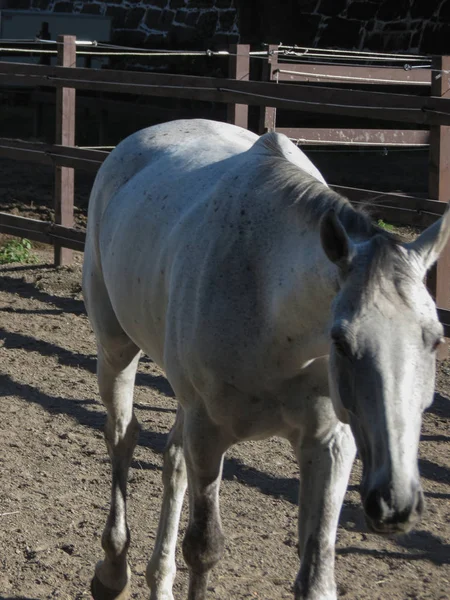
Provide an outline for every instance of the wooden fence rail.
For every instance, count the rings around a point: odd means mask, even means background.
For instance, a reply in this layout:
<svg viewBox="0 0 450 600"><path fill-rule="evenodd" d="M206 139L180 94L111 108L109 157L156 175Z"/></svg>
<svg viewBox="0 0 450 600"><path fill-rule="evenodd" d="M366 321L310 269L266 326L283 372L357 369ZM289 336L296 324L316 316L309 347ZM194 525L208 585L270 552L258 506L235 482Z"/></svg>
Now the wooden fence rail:
<svg viewBox="0 0 450 600"><path fill-rule="evenodd" d="M106 70L0 62L0 84L5 85L65 87L84 90L145 95L159 97L168 97L212 102L233 103L261 106L270 106L287 110L302 110L315 113L430 125L450 125L450 98L412 95L361 90L321 87L304 85L300 86L282 83L238 80L221 78L141 72Z"/></svg>
<svg viewBox="0 0 450 600"><path fill-rule="evenodd" d="M450 96L447 77L435 77L450 66L448 57L438 57L432 67L438 71L368 68L364 68L365 82L358 81L361 67L327 67L315 65L280 63L270 51L265 69L268 81L250 81L249 46L233 46L229 62L230 77L222 78L111 70L100 70L75 67L75 37L60 36L58 66L0 62L0 85L55 87L57 91L56 106L56 145L0 138L0 156L52 165L55 169L56 192L55 201L55 224L0 213L0 231L52 244L55 248L55 264L70 262L70 250L82 250L84 246L84 232L73 229L73 168L79 168L95 172L107 156L107 152L77 148L75 144L75 90L85 90L228 103L228 121L247 127L249 105L264 107L262 126L266 129L275 129L276 109L414 124L430 129L403 130L345 130L277 129L290 137L315 143L330 141L363 144L403 143L419 145L431 145L431 191L436 201L404 195L333 186L352 201L370 205L374 215L401 223L424 227L432 223L443 213L450 194L450 166L447 159L450 154ZM450 300L450 248L438 266L436 297L446 332L450 335ZM343 88L331 85L338 79L370 86L379 85L381 79L387 85L429 86L430 96ZM314 85L325 82L331 86Z"/></svg>
<svg viewBox="0 0 450 600"><path fill-rule="evenodd" d="M25 141L6 138L0 138L0 157L9 158L56 166L78 168L88 171L96 172L108 154L108 152L94 149L84 149L73 146L68 146Z"/></svg>

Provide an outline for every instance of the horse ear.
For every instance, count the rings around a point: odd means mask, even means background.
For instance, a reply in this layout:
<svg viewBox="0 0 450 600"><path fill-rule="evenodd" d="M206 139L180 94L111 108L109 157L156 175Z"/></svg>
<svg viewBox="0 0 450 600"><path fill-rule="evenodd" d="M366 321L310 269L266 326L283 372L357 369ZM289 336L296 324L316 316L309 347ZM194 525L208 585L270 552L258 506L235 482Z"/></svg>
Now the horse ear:
<svg viewBox="0 0 450 600"><path fill-rule="evenodd" d="M353 244L346 232L334 209L329 209L323 216L320 223L320 234L322 247L329 260L341 268L347 267L353 255Z"/></svg>
<svg viewBox="0 0 450 600"><path fill-rule="evenodd" d="M415 255L419 261L425 272L435 263L450 237L450 210L448 207L445 213L439 220L429 227L414 241L406 245L407 249Z"/></svg>

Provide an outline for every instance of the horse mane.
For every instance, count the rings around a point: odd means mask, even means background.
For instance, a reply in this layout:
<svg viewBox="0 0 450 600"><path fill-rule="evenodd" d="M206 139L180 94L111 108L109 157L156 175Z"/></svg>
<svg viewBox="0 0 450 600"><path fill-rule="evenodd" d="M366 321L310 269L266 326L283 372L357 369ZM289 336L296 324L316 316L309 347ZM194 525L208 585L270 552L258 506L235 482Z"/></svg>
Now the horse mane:
<svg viewBox="0 0 450 600"><path fill-rule="evenodd" d="M377 234L396 243L400 242L398 236L374 224L367 206L354 207L346 197L334 191L321 181L289 160L280 144L280 134L271 132L263 136L260 140L269 152L267 158L271 168L264 161L261 175L265 179L264 183L274 187L285 196L285 201L295 207L300 218L310 226L318 226L322 217L330 208L334 209L341 222L350 236L354 235L361 238L371 238Z"/></svg>
<svg viewBox="0 0 450 600"><path fill-rule="evenodd" d="M367 207L354 207L347 198L336 192L289 160L283 152L275 135L265 135L264 144L271 154L267 157L270 164L263 165L262 174L266 184L272 186L284 196L283 204L293 207L299 220L311 227L318 228L322 217L329 209L333 209L349 235L360 241L371 240L371 252L365 267L365 286L368 292L373 291L375 285L385 293L389 293L386 285L388 281L392 282L396 290L405 302L402 283L411 278L411 273L402 248L402 240L397 234L388 231L375 224Z"/></svg>

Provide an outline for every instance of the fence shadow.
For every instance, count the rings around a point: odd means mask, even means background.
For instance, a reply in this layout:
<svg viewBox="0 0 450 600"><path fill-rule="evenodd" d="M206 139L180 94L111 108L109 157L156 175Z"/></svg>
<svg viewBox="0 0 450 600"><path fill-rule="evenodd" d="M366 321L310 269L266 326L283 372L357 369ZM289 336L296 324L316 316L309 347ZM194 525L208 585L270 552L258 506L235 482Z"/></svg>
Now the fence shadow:
<svg viewBox="0 0 450 600"><path fill-rule="evenodd" d="M7 269L2 269L1 273L3 286L6 287L9 293L17 295L23 298L32 298L41 302L55 306L65 312L78 315L86 313L84 302L78 299L62 296L57 296L44 291L40 289L33 283L28 282L23 278L8 277L4 274ZM39 265L31 267L34 268L39 268ZM49 265L43 265L48 269ZM29 265L26 270L30 270ZM14 269L20 269L19 266Z"/></svg>
<svg viewBox="0 0 450 600"><path fill-rule="evenodd" d="M96 431L103 432L106 416L104 411L89 410L88 406L99 405L94 399L78 400L49 395L28 384L22 384L15 381L8 375L0 375L0 396L16 395L28 401L39 405L51 414L62 414L74 418L80 425L91 428ZM297 500L298 481L291 479L275 478L265 473L244 465L238 460L233 458L225 460L224 469L224 479L237 480L246 485L257 488L263 493L278 498L283 498L295 504ZM147 448L159 455L163 452L167 438L167 434L146 430L141 430L138 442L139 446ZM132 466L137 469L150 470L160 470L160 466L148 461L134 460Z"/></svg>
<svg viewBox="0 0 450 600"><path fill-rule="evenodd" d="M450 484L450 469L447 467L439 465L422 457L419 461L419 470L421 477L442 483Z"/></svg>
<svg viewBox="0 0 450 600"><path fill-rule="evenodd" d="M8 597L0 595L0 600L39 600L39 599L26 596L20 596Z"/></svg>
<svg viewBox="0 0 450 600"><path fill-rule="evenodd" d="M296 505L298 501L299 482L297 478L286 478L274 477L268 474L243 463L239 459L233 458L229 458L224 461L223 478L230 481L236 480L250 487L258 489L261 493L285 500Z"/></svg>
<svg viewBox="0 0 450 600"><path fill-rule="evenodd" d="M96 373L96 355L91 355L83 354L66 349L56 344L37 339L33 337L19 333L11 333L0 326L0 340L3 340L5 348L19 348L28 351L33 351L45 356L56 356L59 364L66 366L82 368L91 373ZM136 378L136 385L149 387L168 397L174 397L173 391L168 381L164 376L138 372Z"/></svg>
<svg viewBox="0 0 450 600"><path fill-rule="evenodd" d="M369 556L383 560L389 559L412 560L427 560L439 566L450 564L450 545L443 542L441 539L426 531L418 530L400 538L395 539L396 543L407 550L407 553L403 552L381 550L365 548L361 548L353 546L344 548L337 548L336 553L340 555L356 554Z"/></svg>
<svg viewBox="0 0 450 600"><path fill-rule="evenodd" d="M442 418L450 419L450 399L444 396L438 392L435 391L434 400L431 406L427 409L426 413L431 413Z"/></svg>

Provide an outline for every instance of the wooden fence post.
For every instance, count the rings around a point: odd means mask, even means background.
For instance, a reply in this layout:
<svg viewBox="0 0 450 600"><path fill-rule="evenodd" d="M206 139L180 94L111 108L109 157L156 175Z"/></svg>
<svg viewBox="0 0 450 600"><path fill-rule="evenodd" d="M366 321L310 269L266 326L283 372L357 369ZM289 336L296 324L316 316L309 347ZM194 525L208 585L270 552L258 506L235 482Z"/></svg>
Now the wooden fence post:
<svg viewBox="0 0 450 600"><path fill-rule="evenodd" d="M229 49L230 53L229 60L229 72L228 77L234 79L242 81L249 81L250 63L250 46L247 44L232 44ZM227 122L248 129L248 104L236 104L232 103L227 105Z"/></svg>
<svg viewBox="0 0 450 600"><path fill-rule="evenodd" d="M445 202L450 201L450 126L432 126L430 128L429 175L429 190L430 198ZM450 242L442 253L437 263L434 274L430 276L429 286L439 308L450 309ZM450 56L433 57L432 72L431 95L441 97L450 97ZM448 345L444 344L439 351L438 356L442 360L448 356Z"/></svg>
<svg viewBox="0 0 450 600"><path fill-rule="evenodd" d="M54 200L55 218L55 223L68 227L73 227L74 221L74 169L67 167L55 167L55 196ZM58 87L56 91L56 138L55 143L60 145L75 146L75 88ZM65 67L76 67L76 36L60 35L57 38L57 65ZM56 266L69 264L72 260L72 250L63 247L55 242L54 249L54 262Z"/></svg>
<svg viewBox="0 0 450 600"><path fill-rule="evenodd" d="M262 75L262 81L266 81L268 82L272 81L273 73L276 68L278 61L278 55L276 51L278 50L278 45L274 44L270 44L268 47L268 53L267 62L263 62ZM276 123L276 108L270 107L262 107L260 112L259 133L263 134L269 131L274 131Z"/></svg>

